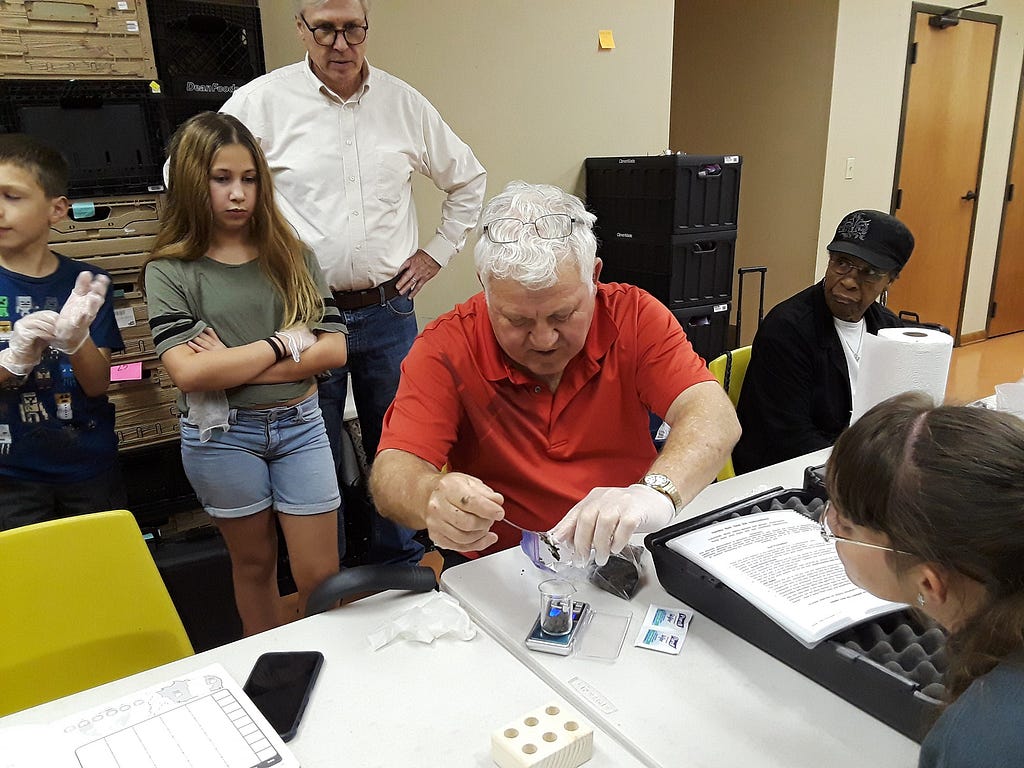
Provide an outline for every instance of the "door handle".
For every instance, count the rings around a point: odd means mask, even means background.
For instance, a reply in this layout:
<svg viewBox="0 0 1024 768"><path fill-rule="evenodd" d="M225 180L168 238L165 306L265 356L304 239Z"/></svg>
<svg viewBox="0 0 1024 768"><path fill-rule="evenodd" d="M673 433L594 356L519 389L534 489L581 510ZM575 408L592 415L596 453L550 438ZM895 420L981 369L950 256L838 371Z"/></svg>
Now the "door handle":
<svg viewBox="0 0 1024 768"><path fill-rule="evenodd" d="M977 199L977 193L972 190L968 190L966 194L960 198L963 200L968 200L968 201Z"/></svg>

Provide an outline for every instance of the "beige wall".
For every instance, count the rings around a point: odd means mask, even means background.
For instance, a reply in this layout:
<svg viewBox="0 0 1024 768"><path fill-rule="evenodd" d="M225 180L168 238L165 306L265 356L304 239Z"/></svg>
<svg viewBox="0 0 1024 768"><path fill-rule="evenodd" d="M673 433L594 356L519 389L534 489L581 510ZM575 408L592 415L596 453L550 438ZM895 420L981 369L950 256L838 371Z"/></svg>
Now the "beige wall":
<svg viewBox="0 0 1024 768"><path fill-rule="evenodd" d="M824 249L841 214L858 207L889 209L893 180L904 84L905 55L910 32L911 0L840 0L831 118L822 201L823 218L819 232L817 274L823 274L825 262ZM984 157L962 330L965 335L985 331L992 283L1024 50L1024 3L1019 0L992 0L978 12L1002 17ZM857 157L855 179L849 182L843 178L847 156Z"/></svg>
<svg viewBox="0 0 1024 768"><path fill-rule="evenodd" d="M700 154L742 154L743 158L737 248L737 266L767 265L766 309L812 282L827 144L838 0L794 0L752 3L747 0L677 0L670 134L671 149ZM748 344L756 327L756 276L750 276L745 287L742 341Z"/></svg>
<svg viewBox="0 0 1024 768"><path fill-rule="evenodd" d="M420 89L475 152L488 171L488 197L514 178L556 184L583 194L582 162L586 156L657 153L667 147L673 25L673 0L645 0L636 4L609 0L497 0L471 3L464 0L373 0L368 60ZM471 243L417 299L417 313L422 324L478 290L472 265ZM268 68L298 60L303 51L295 35L291 1L260 0ZM419 211L421 240L425 242L436 225L441 197L427 180L418 179L414 188ZM598 29L612 29L617 48L605 51L598 50Z"/></svg>
<svg viewBox="0 0 1024 768"><path fill-rule="evenodd" d="M747 4L741 0L678 0L670 138L673 148L697 152L735 152L745 155L737 250L739 265L768 264L768 308L824 273L827 245L842 214L862 206L889 210L895 168L912 0L780 0ZM1024 51L1024 1L992 0L981 12L1002 18L963 324L965 335L985 331ZM744 302L744 340L749 340L753 325L751 302ZM849 157L855 158L853 179L844 178Z"/></svg>

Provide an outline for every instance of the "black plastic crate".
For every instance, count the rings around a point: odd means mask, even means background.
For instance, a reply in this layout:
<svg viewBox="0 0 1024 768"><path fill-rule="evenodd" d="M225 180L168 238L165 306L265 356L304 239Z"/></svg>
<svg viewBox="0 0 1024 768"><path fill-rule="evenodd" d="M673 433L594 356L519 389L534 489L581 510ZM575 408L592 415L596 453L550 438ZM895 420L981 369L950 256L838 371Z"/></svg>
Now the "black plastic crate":
<svg viewBox="0 0 1024 768"><path fill-rule="evenodd" d="M152 81L114 80L0 80L0 133L22 132L37 136L58 147L69 163L69 197L75 199L159 192L164 190L162 170L166 132L163 98L158 85Z"/></svg>
<svg viewBox="0 0 1024 768"><path fill-rule="evenodd" d="M126 491L128 507L132 512L141 528L158 528L167 524L174 514L199 508L200 504L183 469L179 440L120 451L119 457Z"/></svg>
<svg viewBox="0 0 1024 768"><path fill-rule="evenodd" d="M812 648L807 648L746 600L709 573L667 546L669 541L682 534L728 518L781 507L793 508L815 519L825 504L818 493L795 489L785 490L778 488L672 526L647 536L644 544L651 551L659 581L669 593L712 620L915 741L921 741L938 713L944 690L940 679L945 670L944 635L937 627L923 627L909 610L870 620L835 635ZM909 663L898 647L916 643L926 660L914 657Z"/></svg>
<svg viewBox="0 0 1024 768"><path fill-rule="evenodd" d="M603 261L602 280L629 283L647 290L671 309L731 301L736 232L730 231L681 236L647 235L599 230L599 255Z"/></svg>
<svg viewBox="0 0 1024 768"><path fill-rule="evenodd" d="M726 341L731 307L730 302L692 307L672 311L684 330L693 348L708 363L725 352L727 347Z"/></svg>
<svg viewBox="0 0 1024 768"><path fill-rule="evenodd" d="M618 231L675 235L736 229L737 225L742 158L737 155L698 155L673 154L654 156L586 158L587 205L597 216L597 224L609 234Z"/></svg>
<svg viewBox="0 0 1024 768"><path fill-rule="evenodd" d="M260 13L256 0L223 0L219 2L202 2L198 0L149 0L148 9L156 63L167 97L167 116L172 130L193 115L203 111L217 111L238 87L265 73L265 62Z"/></svg>

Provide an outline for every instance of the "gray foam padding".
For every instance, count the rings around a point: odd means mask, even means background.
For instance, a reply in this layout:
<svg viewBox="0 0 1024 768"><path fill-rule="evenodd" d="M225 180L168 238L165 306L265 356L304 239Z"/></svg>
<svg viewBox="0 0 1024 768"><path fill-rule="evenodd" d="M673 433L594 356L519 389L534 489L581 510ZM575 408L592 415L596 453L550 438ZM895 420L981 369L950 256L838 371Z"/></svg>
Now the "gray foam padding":
<svg viewBox="0 0 1024 768"><path fill-rule="evenodd" d="M906 610L856 626L834 636L830 639L918 685L921 694L941 702L945 695L943 678L948 666L945 653L946 633L934 624L924 624L916 613ZM798 496L787 499L773 499L767 510L793 509L815 520L819 518L825 502L815 498L805 504ZM758 506L750 508L750 513L768 511Z"/></svg>

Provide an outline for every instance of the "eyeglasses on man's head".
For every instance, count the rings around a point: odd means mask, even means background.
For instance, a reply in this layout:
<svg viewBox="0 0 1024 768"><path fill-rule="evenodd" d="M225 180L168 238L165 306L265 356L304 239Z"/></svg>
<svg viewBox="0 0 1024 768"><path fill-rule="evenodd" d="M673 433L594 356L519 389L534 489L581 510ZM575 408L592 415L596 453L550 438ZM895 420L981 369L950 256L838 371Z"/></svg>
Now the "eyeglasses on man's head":
<svg viewBox="0 0 1024 768"><path fill-rule="evenodd" d="M889 270L882 270L872 267L864 267L856 265L849 259L843 256L833 254L829 254L830 266L833 272L838 275L844 276L853 271L856 278L861 281L867 283L876 283L890 276Z"/></svg>
<svg viewBox="0 0 1024 768"><path fill-rule="evenodd" d="M823 539L827 543L842 542L859 546L891 552L898 554L914 556L912 553L890 547L870 543L856 540L836 535L832 532L828 522L828 516L831 509L830 502L826 501L819 520L820 529L820 533Z"/></svg>
<svg viewBox="0 0 1024 768"><path fill-rule="evenodd" d="M539 238L553 240L568 238L572 233L573 226L576 220L568 214L560 213L542 215L533 221L524 221L517 218L497 218L483 225L483 232L492 243L499 244L506 244L518 241L527 227L533 226Z"/></svg>
<svg viewBox="0 0 1024 768"><path fill-rule="evenodd" d="M365 41L369 24L358 25L354 24L347 24L340 29L326 24L315 26L310 25L301 12L299 17L312 35L316 43L322 46L330 47L336 44L338 34L342 35L348 45L359 45Z"/></svg>

